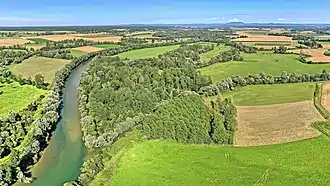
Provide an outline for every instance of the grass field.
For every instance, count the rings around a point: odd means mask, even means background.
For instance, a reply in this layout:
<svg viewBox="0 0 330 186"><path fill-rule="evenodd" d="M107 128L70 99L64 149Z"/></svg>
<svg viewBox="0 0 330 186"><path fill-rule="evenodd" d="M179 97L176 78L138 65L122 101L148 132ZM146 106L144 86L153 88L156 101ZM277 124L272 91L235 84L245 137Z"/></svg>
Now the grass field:
<svg viewBox="0 0 330 186"><path fill-rule="evenodd" d="M310 101L304 101L292 103L257 106L241 106L237 107L238 112L237 117L238 125L238 129L235 134L235 145L240 146L255 146L276 144L294 141L311 138L318 136L319 132L310 126L315 122L325 121L324 119L315 107L313 101L309 100Z"/></svg>
<svg viewBox="0 0 330 186"><path fill-rule="evenodd" d="M330 72L330 64L305 64L298 61L298 55L292 54L288 54L284 55L280 54L275 54L267 52L259 52L255 54L242 54L244 61L240 62L217 63L201 69L200 70L203 74L211 76L214 83L218 81L226 78L232 75L236 75L245 76L252 74L258 74L261 72L268 74L276 75L280 75L284 71L290 73L294 72L299 73L314 73L321 72L321 70L325 69Z"/></svg>
<svg viewBox="0 0 330 186"><path fill-rule="evenodd" d="M116 44L96 44L98 45L93 45L93 47L104 48L117 48L121 46L122 45Z"/></svg>
<svg viewBox="0 0 330 186"><path fill-rule="evenodd" d="M202 61L208 61L212 58L219 54L219 53L223 51L230 50L231 48L232 47L221 45L219 46L217 46L212 50L208 52L201 54L200 57Z"/></svg>
<svg viewBox="0 0 330 186"><path fill-rule="evenodd" d="M46 91L42 90L30 85L26 85L22 86L17 83L14 83L10 84L0 84L0 90L3 94L0 94L0 118L5 117L8 115L9 111L13 111L17 112L25 108L28 104L37 99L41 95L46 93Z"/></svg>
<svg viewBox="0 0 330 186"><path fill-rule="evenodd" d="M249 86L241 87L233 91L223 93L223 97L232 97L234 101L235 105L244 106L264 105L285 103L296 102L307 100L312 100L315 88L315 83L298 83L294 84L285 84L263 85L253 85Z"/></svg>
<svg viewBox="0 0 330 186"><path fill-rule="evenodd" d="M74 49L70 49L71 54L76 57L78 57L82 56L86 54L87 53L79 50Z"/></svg>
<svg viewBox="0 0 330 186"><path fill-rule="evenodd" d="M70 62L69 60L57 59L41 57L31 57L31 58L24 60L22 63L13 65L11 66L11 70L14 74L21 75L24 77L28 78L29 77L34 78L36 74L40 74L44 76L46 82L51 82L54 77L55 77L55 73L59 70L66 64Z"/></svg>
<svg viewBox="0 0 330 186"><path fill-rule="evenodd" d="M138 145L129 150L124 156L120 162L120 166L113 178L111 185L121 186L128 185L164 185L168 186L187 185L191 186L212 185L288 185L292 186L311 185L329 185L330 163L330 143L325 137L319 137L313 139L284 144L267 146L242 148L226 146L186 145L163 141L149 141Z"/></svg>
<svg viewBox="0 0 330 186"><path fill-rule="evenodd" d="M179 45L173 45L169 46L165 46L152 48L148 48L135 50L130 51L119 54L117 56L124 58L134 59L147 58L156 57L159 55L175 49L179 48Z"/></svg>
<svg viewBox="0 0 330 186"><path fill-rule="evenodd" d="M36 42L42 43L53 42L47 39L41 38L28 38L28 40Z"/></svg>

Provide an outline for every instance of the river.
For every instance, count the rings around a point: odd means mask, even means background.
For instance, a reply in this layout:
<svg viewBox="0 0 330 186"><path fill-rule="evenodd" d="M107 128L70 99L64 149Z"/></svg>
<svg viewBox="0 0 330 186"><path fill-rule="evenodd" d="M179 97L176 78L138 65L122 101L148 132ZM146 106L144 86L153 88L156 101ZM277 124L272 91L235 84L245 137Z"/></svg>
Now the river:
<svg viewBox="0 0 330 186"><path fill-rule="evenodd" d="M76 68L70 75L66 82L63 97L63 107L61 111L61 119L58 124L56 129L53 134L48 146L45 150L44 153L39 161L32 170L32 175L37 178L30 186L61 186L66 182L74 180L78 177L86 152L82 139L82 134L80 124L80 114L78 108L78 89L81 75L87 63L87 61Z"/></svg>

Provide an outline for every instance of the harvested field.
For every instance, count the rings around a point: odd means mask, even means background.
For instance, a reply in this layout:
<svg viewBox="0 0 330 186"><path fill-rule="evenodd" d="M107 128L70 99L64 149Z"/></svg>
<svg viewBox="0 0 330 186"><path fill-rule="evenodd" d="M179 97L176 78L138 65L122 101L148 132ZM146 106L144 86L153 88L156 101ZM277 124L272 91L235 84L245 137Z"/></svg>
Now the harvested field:
<svg viewBox="0 0 330 186"><path fill-rule="evenodd" d="M319 121L324 121L324 119L316 109L314 106L313 101L303 101L301 102L291 103L260 106L238 106L238 130L235 136L235 145L240 146L250 146L269 145L306 139L315 137L320 135L320 132L311 127L311 123Z"/></svg>
<svg viewBox="0 0 330 186"><path fill-rule="evenodd" d="M121 37L119 36L112 36L104 35L103 33L99 33L97 34L73 34L57 35L39 36L32 38L41 38L53 41L60 41L70 39L83 39L98 42L96 41L103 42L120 42Z"/></svg>
<svg viewBox="0 0 330 186"><path fill-rule="evenodd" d="M330 43L326 43L328 44L322 44L323 48L330 49Z"/></svg>
<svg viewBox="0 0 330 186"><path fill-rule="evenodd" d="M310 55L313 57L308 57L307 59L308 61L317 62L330 62L330 57L328 56L326 56L325 57L324 52L328 50L326 49L299 49L295 50L291 50L289 51L295 53L299 54L301 53L305 54Z"/></svg>
<svg viewBox="0 0 330 186"><path fill-rule="evenodd" d="M323 107L329 112L330 112L330 83L326 84L324 84L322 90L322 99L321 99L322 101L321 102Z"/></svg>
<svg viewBox="0 0 330 186"><path fill-rule="evenodd" d="M73 50L76 50L88 53L90 52L94 52L99 51L104 49L102 48L101 48L90 46L85 46L81 47L73 48Z"/></svg>
<svg viewBox="0 0 330 186"><path fill-rule="evenodd" d="M24 39L20 39L14 38L16 39L12 38L7 38L9 39L0 39L0 46L11 46L16 44L21 45L26 44L24 43L30 42Z"/></svg>
<svg viewBox="0 0 330 186"><path fill-rule="evenodd" d="M292 38L290 37L280 36L262 35L263 34L257 35L252 35L247 32L240 31L236 33L240 35L245 35L249 37L247 38L240 38L234 39L234 41L245 42L258 42L262 41L280 42L292 42Z"/></svg>

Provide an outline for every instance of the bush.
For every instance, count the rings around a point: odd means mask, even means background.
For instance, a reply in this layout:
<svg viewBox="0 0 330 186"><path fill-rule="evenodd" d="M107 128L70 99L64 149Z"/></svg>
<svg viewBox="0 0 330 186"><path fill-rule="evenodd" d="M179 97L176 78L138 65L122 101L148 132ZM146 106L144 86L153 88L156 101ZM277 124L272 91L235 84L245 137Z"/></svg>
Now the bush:
<svg viewBox="0 0 330 186"><path fill-rule="evenodd" d="M330 50L326 51L324 53L325 56L330 56Z"/></svg>

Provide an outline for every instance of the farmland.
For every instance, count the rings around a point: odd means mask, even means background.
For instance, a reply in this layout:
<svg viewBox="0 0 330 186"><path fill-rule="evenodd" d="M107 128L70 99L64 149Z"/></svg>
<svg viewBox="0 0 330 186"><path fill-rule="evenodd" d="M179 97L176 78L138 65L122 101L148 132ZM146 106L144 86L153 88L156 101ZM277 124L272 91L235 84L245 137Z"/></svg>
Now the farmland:
<svg viewBox="0 0 330 186"><path fill-rule="evenodd" d="M232 75L236 75L245 76L252 74L258 74L261 72L268 74L276 75L280 75L284 71L290 73L294 72L299 73L315 73L319 72L324 69L330 71L330 64L320 64L316 65L310 64L305 64L298 61L298 56L294 54L289 54L283 55L279 54L275 54L267 52L259 52L255 54L242 54L244 61L237 62L223 63L217 63L200 69L201 72L206 75L211 76L215 84L218 81L228 77Z"/></svg>
<svg viewBox="0 0 330 186"><path fill-rule="evenodd" d="M44 76L46 82L51 82L54 77L56 72L62 68L65 64L69 63L69 61L68 60L39 57L31 57L31 58L24 60L22 63L14 65L11 66L11 70L12 70L14 74L21 75L24 77L28 78L29 77L34 78L36 74L40 74Z"/></svg>
<svg viewBox="0 0 330 186"><path fill-rule="evenodd" d="M323 62L325 63L330 62L330 58L329 56L325 56L324 53L328 49L298 49L294 50L288 50L294 53L300 54L304 54L312 56L307 58L308 61L317 62Z"/></svg>
<svg viewBox="0 0 330 186"><path fill-rule="evenodd" d="M170 46L165 46L152 48L140 49L127 52L122 53L118 55L119 57L123 58L136 59L145 58L156 57L159 55L175 49L179 48L179 45L174 45Z"/></svg>
<svg viewBox="0 0 330 186"><path fill-rule="evenodd" d="M235 145L240 146L254 146L274 144L282 143L304 139L312 138L318 136L319 134L316 130L311 127L312 123L325 120L323 118L314 106L313 101L304 101L300 102L260 106L241 106L237 107L238 111L237 122L238 120L238 130L235 135Z"/></svg>
<svg viewBox="0 0 330 186"><path fill-rule="evenodd" d="M65 34L63 35L49 35L33 37L34 38L38 38L45 39L53 41L61 41L71 39L69 40L76 39L83 39L91 41L108 42L119 42L121 38L120 36L112 36L100 34Z"/></svg>
<svg viewBox="0 0 330 186"><path fill-rule="evenodd" d="M212 58L219 54L220 52L225 51L230 49L231 47L220 45L221 46L217 46L212 50L208 52L201 54L200 57L202 61L208 61Z"/></svg>
<svg viewBox="0 0 330 186"><path fill-rule="evenodd" d="M70 49L70 51L73 56L78 57L82 56L86 54L87 53L78 49Z"/></svg>
<svg viewBox="0 0 330 186"><path fill-rule="evenodd" d="M112 185L200 185L255 185L259 184L268 185L326 185L330 184L328 177L330 170L326 167L330 167L330 158L328 155L330 152L330 145L328 140L323 137L320 137L309 140L305 140L297 142L269 146L241 148L226 146L185 145L172 142L162 141L151 141L139 144L129 150L118 163L119 167L113 178Z"/></svg>
<svg viewBox="0 0 330 186"><path fill-rule="evenodd" d="M93 47L102 48L117 48L121 46L117 44L96 44L98 45L93 45Z"/></svg>
<svg viewBox="0 0 330 186"><path fill-rule="evenodd" d="M16 44L22 45L28 42L29 41L24 39L18 38L7 38L5 39L0 39L0 46L7 46L18 45Z"/></svg>
<svg viewBox="0 0 330 186"><path fill-rule="evenodd" d="M237 90L223 93L223 97L232 97L234 101L235 105L244 106L264 105L273 104L279 104L284 103L297 102L307 100L312 100L314 92L315 87L315 83L298 83L296 84L285 84L263 85L254 85L243 87L238 88Z"/></svg>
<svg viewBox="0 0 330 186"><path fill-rule="evenodd" d="M10 111L14 111L17 112L23 109L24 108L33 101L37 99L41 95L43 95L47 92L30 85L26 85L22 86L17 83L13 83L11 84L0 84L0 118L7 116Z"/></svg>
<svg viewBox="0 0 330 186"><path fill-rule="evenodd" d="M99 51L104 49L100 48L99 48L91 46L84 46L82 47L73 48L72 50L79 51L86 54L87 53Z"/></svg>

